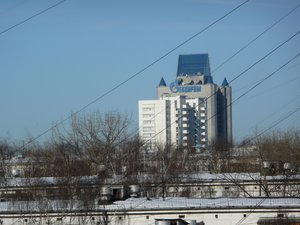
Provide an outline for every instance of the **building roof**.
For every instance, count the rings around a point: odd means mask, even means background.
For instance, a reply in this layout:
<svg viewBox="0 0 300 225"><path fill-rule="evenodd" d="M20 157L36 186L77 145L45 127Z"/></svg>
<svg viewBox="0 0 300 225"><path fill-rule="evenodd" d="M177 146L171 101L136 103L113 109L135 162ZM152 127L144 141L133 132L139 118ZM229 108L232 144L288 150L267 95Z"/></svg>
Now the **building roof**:
<svg viewBox="0 0 300 225"><path fill-rule="evenodd" d="M222 83L222 87L230 86L229 85L229 84L226 78L225 77Z"/></svg>
<svg viewBox="0 0 300 225"><path fill-rule="evenodd" d="M61 212L61 210L68 211L81 211L83 210L88 211L105 209L107 211L132 211L141 210L145 211L162 210L179 210L186 209L184 210L194 209L202 210L211 209L209 210L218 209L285 209L299 209L300 203L300 198L222 198L213 198L211 199L201 198L168 197L166 198L153 198L149 199L145 198L132 198L122 201L117 201L112 204L99 205L95 202L88 206L87 206L80 200L74 200L70 201L66 200L51 200L47 199L44 201L15 201L17 202L8 201L0 202L0 214L6 213L19 212L25 213L40 212L41 207L49 212Z"/></svg>
<svg viewBox="0 0 300 225"><path fill-rule="evenodd" d="M196 75L201 74L205 76L211 76L209 60L208 54L206 53L204 54L193 54L183 55L179 55L178 65L177 72L177 76L188 75L192 76L191 75L195 76Z"/></svg>
<svg viewBox="0 0 300 225"><path fill-rule="evenodd" d="M248 198L244 197L238 198L195 198L173 197L168 197L164 200L161 198L152 198L148 200L145 198L131 198L123 201L119 201L115 202L111 205L107 206L106 205L107 209L116 209L121 208L129 210L136 210L167 209L183 209L181 208L190 209L204 209L211 208L209 209L232 208L240 209L244 208L299 208L300 204L300 198Z"/></svg>
<svg viewBox="0 0 300 225"><path fill-rule="evenodd" d="M160 87L163 86L167 86L165 81L163 77L162 77L160 81L158 86Z"/></svg>

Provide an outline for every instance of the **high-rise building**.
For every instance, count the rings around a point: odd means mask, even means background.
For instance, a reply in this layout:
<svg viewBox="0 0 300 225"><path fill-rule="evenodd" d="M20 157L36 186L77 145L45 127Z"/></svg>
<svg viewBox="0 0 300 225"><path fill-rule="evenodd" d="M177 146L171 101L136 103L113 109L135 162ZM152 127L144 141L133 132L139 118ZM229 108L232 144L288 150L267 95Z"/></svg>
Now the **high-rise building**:
<svg viewBox="0 0 300 225"><path fill-rule="evenodd" d="M157 100L143 100L139 101L139 128L140 136L144 141L147 148L153 150L159 145L172 144L178 146L194 146L197 148L205 148L211 143L218 140L224 140L232 143L232 121L231 98L231 89L225 77L221 87L214 83L211 75L208 54L195 54L191 55L180 55L179 58L177 72L175 81L168 86L162 77L156 90L157 94Z"/></svg>

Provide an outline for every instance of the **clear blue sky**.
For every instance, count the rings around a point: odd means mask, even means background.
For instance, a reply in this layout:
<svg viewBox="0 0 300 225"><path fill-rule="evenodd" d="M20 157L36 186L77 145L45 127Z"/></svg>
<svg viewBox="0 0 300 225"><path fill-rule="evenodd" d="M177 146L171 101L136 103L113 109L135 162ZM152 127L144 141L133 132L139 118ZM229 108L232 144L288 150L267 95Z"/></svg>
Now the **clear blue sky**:
<svg viewBox="0 0 300 225"><path fill-rule="evenodd" d="M182 0L122 1L70 0L13 29L0 35L0 104L1 108L0 119L0 137L15 140L25 140L29 136L35 137L49 128L55 123L64 119L135 73L214 21L242 2L237 0ZM168 84L174 81L179 54L208 53L212 70L289 11L300 4L300 0L251 0L248 3L138 76L88 108L86 112L98 111L103 112L115 110L132 115L133 126L137 127L137 100L155 99L155 89L162 75ZM264 129L273 124L289 112L300 107L300 57L232 106L233 116L234 140L238 140L253 135L256 128ZM219 70L213 74L214 82L220 85L224 77L229 81L266 54L300 30L300 7L298 9ZM300 34L269 57L231 84L233 91L233 100L253 85L271 73L300 51ZM0 0L0 32L37 13L58 2L54 0ZM276 127L282 129L300 128L300 111Z"/></svg>

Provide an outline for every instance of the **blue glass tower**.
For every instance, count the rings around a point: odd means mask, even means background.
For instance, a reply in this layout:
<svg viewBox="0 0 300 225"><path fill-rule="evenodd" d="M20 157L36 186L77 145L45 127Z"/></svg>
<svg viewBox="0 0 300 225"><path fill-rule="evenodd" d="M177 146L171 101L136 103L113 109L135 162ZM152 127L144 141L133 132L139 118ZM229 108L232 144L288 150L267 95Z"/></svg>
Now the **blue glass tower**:
<svg viewBox="0 0 300 225"><path fill-rule="evenodd" d="M177 70L177 77L180 76L187 76L185 75L192 76L203 75L204 77L204 84L209 83L213 83L213 81L210 70L210 67L208 54L191 54L187 55L179 55L178 65Z"/></svg>

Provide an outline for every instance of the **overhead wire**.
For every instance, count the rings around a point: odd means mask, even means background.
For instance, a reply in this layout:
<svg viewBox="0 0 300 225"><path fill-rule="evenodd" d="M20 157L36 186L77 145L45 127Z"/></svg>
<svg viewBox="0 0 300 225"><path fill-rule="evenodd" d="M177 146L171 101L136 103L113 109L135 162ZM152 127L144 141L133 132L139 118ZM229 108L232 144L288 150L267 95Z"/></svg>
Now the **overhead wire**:
<svg viewBox="0 0 300 225"><path fill-rule="evenodd" d="M251 40L245 45L232 55L223 62L212 71L212 73L216 72L218 70L222 67L237 55L248 47L254 42L271 29L276 25L282 21L284 19L294 12L296 9L300 7L300 4L299 4L291 10L286 14L284 15L276 21L270 26L254 38Z"/></svg>
<svg viewBox="0 0 300 225"><path fill-rule="evenodd" d="M15 24L14 25L7 28L1 31L0 32L0 36L17 27L38 16L58 6L67 1L68 0L62 0L53 5L33 15Z"/></svg>
<svg viewBox="0 0 300 225"><path fill-rule="evenodd" d="M246 95L250 92L252 91L260 85L265 81L273 76L281 70L286 66L293 61L298 57L300 56L300 53L299 53L292 58L279 67L274 71L270 74L262 79L262 80L258 82L253 86L246 91L237 98L227 105L226 108L230 107L233 104ZM218 114L217 113L212 116L213 117L214 117ZM211 119L210 117L208 120Z"/></svg>
<svg viewBox="0 0 300 225"><path fill-rule="evenodd" d="M252 68L262 61L266 58L272 54L277 50L288 42L295 37L300 33L300 30L297 32L286 40L286 41L283 42L271 51L269 52L264 56L254 63L249 67L242 72L237 76L232 79L229 83L229 84L233 83L236 79L240 78L241 76L247 72Z"/></svg>
<svg viewBox="0 0 300 225"><path fill-rule="evenodd" d="M271 125L266 129L262 131L253 137L248 139L246 142L244 142L242 146L244 146L250 143L254 140L261 136L278 125L289 118L293 115L299 111L300 111L300 104L298 107L288 112L288 113L278 120L273 124Z"/></svg>
<svg viewBox="0 0 300 225"><path fill-rule="evenodd" d="M265 117L261 119L261 120L257 122L257 124L261 124L260 125L265 122L266 122L267 119L269 119L274 116L279 112L279 110L275 110L277 111L274 111L270 114L269 114ZM300 95L296 96L294 96L296 97L291 100L292 101L286 102L278 108L282 109L286 109L287 106L299 99ZM249 128L250 130L256 128L257 125L253 125L253 126Z"/></svg>

